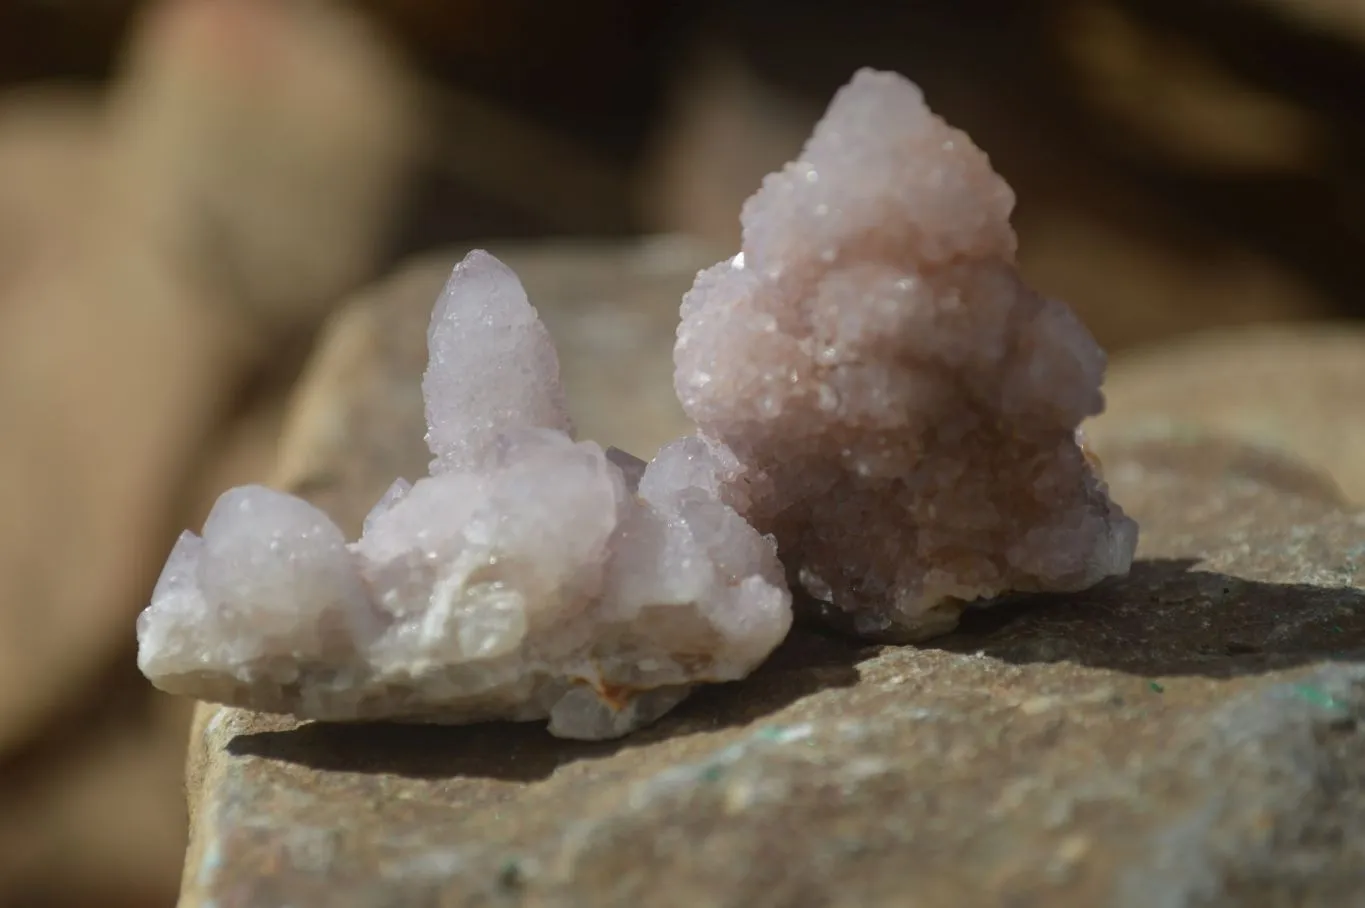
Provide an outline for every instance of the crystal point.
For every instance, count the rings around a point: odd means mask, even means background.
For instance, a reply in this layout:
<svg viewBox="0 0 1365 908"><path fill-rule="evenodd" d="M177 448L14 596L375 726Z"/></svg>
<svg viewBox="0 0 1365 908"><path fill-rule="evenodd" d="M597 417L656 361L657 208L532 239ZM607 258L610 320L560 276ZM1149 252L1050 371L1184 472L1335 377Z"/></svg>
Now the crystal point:
<svg viewBox="0 0 1365 908"><path fill-rule="evenodd" d="M513 271L489 253L476 249L455 267L436 304L428 332L429 364L422 382L428 423L427 442L441 467L454 469L479 465L501 432L512 427L535 427L572 432L554 344Z"/></svg>

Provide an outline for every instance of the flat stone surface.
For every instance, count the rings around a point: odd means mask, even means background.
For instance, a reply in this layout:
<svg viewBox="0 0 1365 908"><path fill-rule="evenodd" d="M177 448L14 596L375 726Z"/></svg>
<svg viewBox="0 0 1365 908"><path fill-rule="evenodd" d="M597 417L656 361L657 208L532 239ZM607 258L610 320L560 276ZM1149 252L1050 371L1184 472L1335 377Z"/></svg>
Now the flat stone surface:
<svg viewBox="0 0 1365 908"><path fill-rule="evenodd" d="M702 691L659 723L622 741L588 744L554 740L538 725L493 724L460 728L305 724L224 707L199 707L187 765L192 831L181 904L189 906L657 906L1060 906L1347 905L1365 900L1365 595L1354 583L1365 564L1365 519L1319 471L1240 441L1202 437L1109 441L1101 449L1114 494L1144 525L1140 559L1131 576L1076 595L1026 598L969 615L958 632L924 647L863 647L802 628L749 680ZM423 465L420 400L407 404L421 366L420 303L395 300L392 320L377 297L346 314L304 392L289 437L293 483L344 520L358 519L394 472ZM637 380L576 393L585 434L617 430L610 413L667 414L667 386ZM556 281L508 255L568 351L557 299L621 299L646 308L645 292L615 293L631 279L628 250L598 274L598 291L555 298ZM642 376L653 358L666 364L668 312L661 299L656 348L633 347ZM619 390L638 395L629 407L611 402ZM567 255L565 267L588 269L583 257ZM599 352L595 368L619 361Z"/></svg>
<svg viewBox="0 0 1365 908"><path fill-rule="evenodd" d="M1101 453L1106 444L1138 439L1223 438L1283 452L1332 476L1352 501L1365 503L1365 350L1365 329L1354 323L1321 323L1306 325L1263 326L1197 334L1169 344L1131 351L1114 358L1105 391L1111 409L1086 430Z"/></svg>

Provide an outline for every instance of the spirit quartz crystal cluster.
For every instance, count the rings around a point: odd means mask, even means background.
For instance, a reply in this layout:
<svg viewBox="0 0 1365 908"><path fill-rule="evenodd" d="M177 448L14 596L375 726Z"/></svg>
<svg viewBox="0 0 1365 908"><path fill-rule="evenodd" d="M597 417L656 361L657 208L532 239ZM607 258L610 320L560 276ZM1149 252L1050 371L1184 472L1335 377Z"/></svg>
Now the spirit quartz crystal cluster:
<svg viewBox="0 0 1365 908"><path fill-rule="evenodd" d="M701 433L669 444L650 463L572 436L554 346L514 274L489 254L474 251L457 267L432 313L425 379L431 474L411 485L400 479L370 513L359 541L349 544L329 517L300 499L257 486L224 493L199 535L182 534L138 626L140 667L165 691L315 719L548 720L555 735L596 739L623 734L670 710L696 684L745 677L781 642L793 620L788 576L827 617L862 634L919 639L951 629L965 603L1010 591L1077 590L1129 568L1137 529L1110 500L1078 441L1078 424L1101 409L1102 350L1068 309L1025 288L1013 266L1012 193L968 139L929 112L917 88L899 76L863 71L836 98L798 161L771 177L743 209L744 251L700 275L684 301L676 354L676 390Z"/></svg>
<svg viewBox="0 0 1365 908"><path fill-rule="evenodd" d="M139 665L163 690L315 719L401 718L448 722L549 719L552 733L577 738L613 737L658 718L698 682L734 680L748 674L784 638L791 621L790 597L773 546L720 499L715 472L687 441L668 446L647 466L629 455L572 439L554 346L514 274L490 255L476 250L457 267L436 306L429 331L430 362L423 382L432 454L431 475L410 485L399 479L368 516L360 540L350 546L328 516L302 500L260 487L237 488L220 497L199 536L182 534L139 625Z"/></svg>
<svg viewBox="0 0 1365 908"><path fill-rule="evenodd" d="M707 437L729 447L744 469L736 477L747 518L761 531L774 534L791 578L828 617L865 635L918 640L952 629L966 603L1012 591L1075 591L1129 569L1137 540L1137 525L1110 501L1078 438L1080 423L1103 410L1104 352L1066 304L1039 296L1023 283L1014 264L1013 192L968 137L930 112L918 88L898 75L862 70L840 91L797 160L768 178L742 211L743 252L701 274L683 302L676 352L676 388L685 411Z"/></svg>

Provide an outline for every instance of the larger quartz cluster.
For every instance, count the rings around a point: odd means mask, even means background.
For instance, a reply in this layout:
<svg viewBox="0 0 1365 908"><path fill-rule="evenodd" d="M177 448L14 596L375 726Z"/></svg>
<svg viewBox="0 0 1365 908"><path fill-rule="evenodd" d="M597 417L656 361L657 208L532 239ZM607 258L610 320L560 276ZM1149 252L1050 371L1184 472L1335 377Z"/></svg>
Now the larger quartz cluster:
<svg viewBox="0 0 1365 908"><path fill-rule="evenodd" d="M1103 351L1068 307L1025 287L1014 265L1013 193L970 139L930 112L918 88L898 75L863 70L838 94L797 161L769 177L742 209L743 252L701 274L684 301L676 351L676 388L685 410L714 448L727 447L734 457L722 491L759 530L774 534L789 574L828 617L863 634L917 640L952 629L965 603L1015 591L1073 591L1129 570L1138 529L1109 498L1078 441L1079 423L1102 410Z"/></svg>
<svg viewBox="0 0 1365 908"><path fill-rule="evenodd" d="M515 275L487 253L473 252L456 268L435 309L428 334L430 358L424 382L432 474L410 485L400 479L370 513L359 541L349 545L332 519L301 499L260 487L237 488L222 495L199 535L183 534L138 625L140 667L161 689L198 698L318 719L393 718L450 722L548 719L553 734L598 739L622 734L663 714L698 683L746 676L784 638L791 621L790 596L772 544L722 501L722 480L733 468L722 451L690 438L668 445L651 464L571 436L555 349Z"/></svg>

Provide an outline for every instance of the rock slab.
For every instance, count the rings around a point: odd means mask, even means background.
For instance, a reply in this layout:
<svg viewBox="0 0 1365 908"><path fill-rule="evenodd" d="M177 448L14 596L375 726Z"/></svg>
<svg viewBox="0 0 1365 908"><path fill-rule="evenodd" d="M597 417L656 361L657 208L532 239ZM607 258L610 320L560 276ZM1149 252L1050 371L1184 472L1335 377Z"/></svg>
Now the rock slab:
<svg viewBox="0 0 1365 908"><path fill-rule="evenodd" d="M1331 479L1293 460L1230 438L1118 439L1099 448L1114 495L1144 526L1134 573L1081 594L1029 598L967 616L958 632L924 647L864 647L802 628L749 680L704 691L656 725L620 742L578 743L551 739L540 726L495 724L457 728L307 724L226 708L199 708L188 764L192 832L181 905L466 906L865 906L942 905L1075 906L1348 905L1365 903L1365 593L1355 583L1365 565L1365 516L1346 502ZM357 520L394 473L425 462L417 384L424 354L416 305L382 292L343 314L297 403L282 477L339 517ZM661 263L658 244L643 249L575 253L546 266L538 301L565 354L566 372L649 361L676 315L664 302L668 270L685 287L685 255ZM564 337L582 325L574 299L629 299L645 330L619 349L590 352ZM668 414L672 395L640 378L586 396L608 432L611 413ZM656 292L619 293L640 261L654 262ZM536 269L497 249L520 270L535 295ZM580 282L553 278L558 265L577 270Z"/></svg>
<svg viewBox="0 0 1365 908"><path fill-rule="evenodd" d="M1196 438L1234 440L1259 448L1280 452L1329 474L1352 502L1365 503L1365 403L1365 329L1355 322L1321 322L1305 325L1268 325L1194 334L1167 344L1134 350L1114 361L1105 389L1111 410L1097 419L1087 432L1097 445L1135 440L1175 439L1188 441Z"/></svg>

